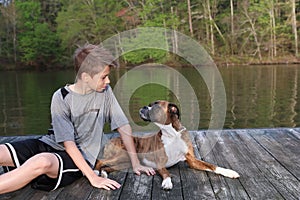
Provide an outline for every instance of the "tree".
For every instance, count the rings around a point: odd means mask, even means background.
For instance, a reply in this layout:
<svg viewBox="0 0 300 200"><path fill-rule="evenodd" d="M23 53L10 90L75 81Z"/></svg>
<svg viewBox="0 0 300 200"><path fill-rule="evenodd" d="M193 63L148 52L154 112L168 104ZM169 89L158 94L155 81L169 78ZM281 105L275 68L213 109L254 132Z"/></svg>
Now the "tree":
<svg viewBox="0 0 300 200"><path fill-rule="evenodd" d="M177 30L179 23L179 19L175 13L178 12L174 9L178 6L177 2L173 1L151 0L141 1L135 3L131 2L127 4L131 5L131 10L139 11L140 22L140 26L149 27L163 27L166 29L170 29ZM123 57L126 62L133 63L135 64L151 60L152 61L159 62L166 61L170 56L169 52L163 50L157 49L142 49L141 44L145 44L150 41L145 41L145 38L151 38L156 39L159 41L164 41L161 37L168 37L165 30L165 33L162 33L156 36L151 35L152 33L141 32L134 38L127 40L122 41L123 50L132 45L137 45L141 46L141 49L137 51L127 53ZM175 30L171 37L170 41L173 45L165 44L161 44L165 47L162 49L167 49L171 46L173 47L172 51L176 53L178 47L177 43L178 43ZM157 41L151 41L154 43Z"/></svg>
<svg viewBox="0 0 300 200"><path fill-rule="evenodd" d="M295 55L297 58L299 54L298 53L298 41L297 26L296 11L296 5L295 0L290 0L292 9L291 8L292 28L294 36L295 51Z"/></svg>
<svg viewBox="0 0 300 200"><path fill-rule="evenodd" d="M15 3L13 0L11 1L5 1L2 6L0 4L0 9L2 18L3 26L4 31L2 32L4 36L6 43L5 56L9 57L7 58L13 57L13 61L15 65L17 61L17 27L16 10ZM14 48L9 48L9 46L11 46Z"/></svg>
<svg viewBox="0 0 300 200"><path fill-rule="evenodd" d="M234 38L235 34L234 27L234 7L233 0L230 0L230 25L231 31L230 40L230 44L231 54L233 55L234 50L232 49L234 48L233 44L235 43L234 40L235 36Z"/></svg>
<svg viewBox="0 0 300 200"><path fill-rule="evenodd" d="M276 30L276 22L275 13L274 2L273 0L269 0L268 2L269 8L270 24L269 22L270 28L270 51L271 57L272 59L277 56L277 47Z"/></svg>
<svg viewBox="0 0 300 200"><path fill-rule="evenodd" d="M116 16L117 12L121 10L122 6L122 2L117 1L97 0L76 0L70 1L64 0L66 1L62 1L63 8L58 14L58 16L56 20L57 24L57 31L62 41L62 46L72 52L76 44L80 44L88 42L93 43L99 43L103 41L107 38L123 30L121 19Z"/></svg>
<svg viewBox="0 0 300 200"><path fill-rule="evenodd" d="M49 25L45 22L40 23L41 13L41 6L39 2L33 1L27 1L23 2L19 1L16 4L18 15L19 24L18 27L19 28L18 49L20 53L20 57L21 61L27 65L34 66L38 68L44 67L55 63L59 59L61 52L58 38L54 32L50 30Z"/></svg>
<svg viewBox="0 0 300 200"><path fill-rule="evenodd" d="M187 0L188 14L189 27L191 36L193 37L194 34L193 31L194 33L193 28L192 19L191 8L191 4L190 0Z"/></svg>

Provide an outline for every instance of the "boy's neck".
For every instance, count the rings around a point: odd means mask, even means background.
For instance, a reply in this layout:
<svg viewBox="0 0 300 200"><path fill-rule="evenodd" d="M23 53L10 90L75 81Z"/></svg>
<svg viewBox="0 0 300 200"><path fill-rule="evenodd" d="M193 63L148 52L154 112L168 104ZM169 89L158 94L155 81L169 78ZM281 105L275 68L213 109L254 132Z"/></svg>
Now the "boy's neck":
<svg viewBox="0 0 300 200"><path fill-rule="evenodd" d="M92 88L91 90L88 86L87 88L87 85L80 80L76 80L78 81L73 84L69 85L69 89L74 92L82 95L88 94L92 92Z"/></svg>

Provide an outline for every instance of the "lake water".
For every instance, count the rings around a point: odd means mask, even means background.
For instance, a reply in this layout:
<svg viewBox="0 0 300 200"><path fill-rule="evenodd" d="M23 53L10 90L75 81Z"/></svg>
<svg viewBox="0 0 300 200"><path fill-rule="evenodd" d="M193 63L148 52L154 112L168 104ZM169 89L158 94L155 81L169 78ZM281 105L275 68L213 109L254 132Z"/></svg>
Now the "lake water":
<svg viewBox="0 0 300 200"><path fill-rule="evenodd" d="M222 78L226 95L222 105L226 115L222 125L223 129L242 128L287 127L295 127L300 125L300 108L298 99L300 87L299 65L277 65L275 66L234 66L218 68ZM187 67L172 69L162 67L158 68L149 68L129 73L134 70L126 69L114 69L111 73L111 85L115 92L120 104L128 117L135 131L140 131L148 125L139 118L138 112L139 108L157 99L168 100L176 103L181 107L182 119L188 129L207 129L210 125L212 118L212 102L214 98L218 98L217 87L215 94L208 90L206 83L195 69ZM54 91L68 83L73 83L75 74L72 70L47 72L0 71L0 136L15 135L45 134L50 126L50 107L51 97ZM164 80L165 85L156 80ZM110 131L107 126L106 132Z"/></svg>

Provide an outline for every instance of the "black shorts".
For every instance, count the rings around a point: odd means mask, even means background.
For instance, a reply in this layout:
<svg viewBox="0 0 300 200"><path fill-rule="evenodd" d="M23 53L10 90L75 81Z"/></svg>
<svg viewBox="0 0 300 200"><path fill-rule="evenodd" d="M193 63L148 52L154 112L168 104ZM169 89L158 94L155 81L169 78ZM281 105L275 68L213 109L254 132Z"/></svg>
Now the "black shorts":
<svg viewBox="0 0 300 200"><path fill-rule="evenodd" d="M31 139L27 140L9 143L5 144L9 150L13 161L16 167L3 167L5 171L9 171L20 166L30 158L35 155L40 153L47 152L52 153L58 158L59 162L58 177L56 178L51 178L46 175L42 175L34 179L31 183L32 188L37 189L48 191L54 190L58 188L58 187L62 187L70 184L83 176L82 172L79 170L69 155L64 151L59 151L55 149L41 141L37 139Z"/></svg>

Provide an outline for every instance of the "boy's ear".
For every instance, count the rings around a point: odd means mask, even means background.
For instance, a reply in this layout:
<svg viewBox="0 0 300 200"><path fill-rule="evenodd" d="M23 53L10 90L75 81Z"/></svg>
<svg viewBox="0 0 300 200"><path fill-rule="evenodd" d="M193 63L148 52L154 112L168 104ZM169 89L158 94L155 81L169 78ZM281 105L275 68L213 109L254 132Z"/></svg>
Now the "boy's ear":
<svg viewBox="0 0 300 200"><path fill-rule="evenodd" d="M84 72L81 74L81 79L83 82L87 82L91 77L88 73Z"/></svg>

